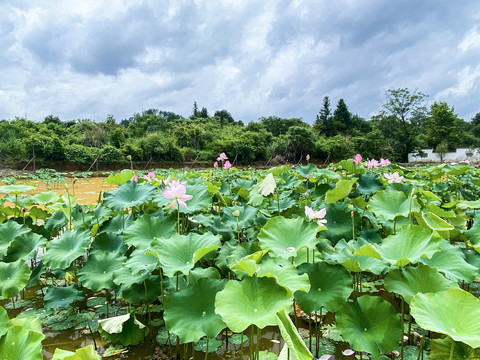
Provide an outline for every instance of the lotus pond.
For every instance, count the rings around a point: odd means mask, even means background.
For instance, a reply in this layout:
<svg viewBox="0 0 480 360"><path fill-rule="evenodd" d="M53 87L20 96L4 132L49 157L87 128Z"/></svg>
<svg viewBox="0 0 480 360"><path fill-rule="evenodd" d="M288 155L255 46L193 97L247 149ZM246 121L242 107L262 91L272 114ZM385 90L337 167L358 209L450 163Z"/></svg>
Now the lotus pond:
<svg viewBox="0 0 480 360"><path fill-rule="evenodd" d="M171 359L298 359L327 358L390 359L480 359L480 214L480 171L466 163L410 168L385 163L368 168L359 161L345 160L322 170L313 164L277 167L269 169L158 170L147 175L128 170L108 176L105 187L89 205L80 201L71 186L32 194L32 186L13 182L0 187L2 196L0 213L0 359Z"/></svg>

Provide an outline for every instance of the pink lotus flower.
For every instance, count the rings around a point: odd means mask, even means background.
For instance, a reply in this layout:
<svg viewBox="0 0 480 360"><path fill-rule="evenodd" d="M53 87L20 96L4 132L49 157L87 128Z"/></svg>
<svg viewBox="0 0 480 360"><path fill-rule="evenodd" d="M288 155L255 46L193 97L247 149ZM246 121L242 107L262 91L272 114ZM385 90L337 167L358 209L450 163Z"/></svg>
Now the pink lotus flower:
<svg viewBox="0 0 480 360"><path fill-rule="evenodd" d="M377 160L373 159L372 159L367 162L366 167L369 169L375 168L375 169L379 167L380 164Z"/></svg>
<svg viewBox="0 0 480 360"><path fill-rule="evenodd" d="M381 158L380 161L380 166L382 167L387 166L391 164L391 161L389 159L385 159Z"/></svg>
<svg viewBox="0 0 480 360"><path fill-rule="evenodd" d="M137 182L138 182L138 178L136 174L134 174L131 179L130 181Z"/></svg>
<svg viewBox="0 0 480 360"><path fill-rule="evenodd" d="M226 152L222 152L219 156L218 158L217 156L217 161L223 161L228 160L228 158L226 154L224 153Z"/></svg>
<svg viewBox="0 0 480 360"><path fill-rule="evenodd" d="M470 164L470 160L466 159L459 162L462 163Z"/></svg>
<svg viewBox="0 0 480 360"><path fill-rule="evenodd" d="M228 160L224 163L223 168L225 169L229 169L233 166L231 164Z"/></svg>
<svg viewBox="0 0 480 360"><path fill-rule="evenodd" d="M399 176L399 173L397 172L393 172L395 173L384 173L384 177L387 179L389 184L394 183L401 183L404 178L403 176Z"/></svg>
<svg viewBox="0 0 480 360"><path fill-rule="evenodd" d="M218 161L215 161L213 165L215 167L213 168L218 168Z"/></svg>
<svg viewBox="0 0 480 360"><path fill-rule="evenodd" d="M353 161L355 164L359 164L362 160L362 156L360 154L356 154Z"/></svg>
<svg viewBox="0 0 480 360"><path fill-rule="evenodd" d="M143 176L143 179L150 181L155 180L159 181L158 180L156 177L154 172L152 171L151 170L148 174Z"/></svg>
<svg viewBox="0 0 480 360"><path fill-rule="evenodd" d="M318 225L321 226L328 222L326 221L328 220L324 219L324 218L326 214L326 208L324 208L318 211L314 211L311 207L305 206L305 214L309 219L310 220L316 220Z"/></svg>
<svg viewBox="0 0 480 360"><path fill-rule="evenodd" d="M308 153L306 156L306 160L309 161L310 160L310 156Z"/></svg>
<svg viewBox="0 0 480 360"><path fill-rule="evenodd" d="M163 191L163 196L167 199L172 199L169 206L172 210L176 206L177 202L181 207L187 207L186 201L192 199L193 195L187 195L186 192L185 183L180 183L179 181L173 180Z"/></svg>

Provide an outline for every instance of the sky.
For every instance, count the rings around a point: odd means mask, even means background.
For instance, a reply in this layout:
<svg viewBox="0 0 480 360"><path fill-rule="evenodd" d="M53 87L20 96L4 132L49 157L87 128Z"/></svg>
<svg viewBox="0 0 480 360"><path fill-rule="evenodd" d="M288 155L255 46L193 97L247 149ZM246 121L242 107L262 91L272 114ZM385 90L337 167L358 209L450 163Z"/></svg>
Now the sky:
<svg viewBox="0 0 480 360"><path fill-rule="evenodd" d="M388 89L406 88L428 94L428 105L438 100L447 102L459 117L468 121L480 111L480 1L476 0L292 0L135 0L2 0L0 4L0 112L0 119L13 119L18 116L41 122L49 113L64 120L87 118L103 122L110 113L119 121L151 108L174 112L185 117L191 116L194 102L207 109L210 115L224 108L236 119L247 123L265 116L294 117L313 124L325 96L329 96L333 110L341 97L351 112L367 119L381 111Z"/></svg>

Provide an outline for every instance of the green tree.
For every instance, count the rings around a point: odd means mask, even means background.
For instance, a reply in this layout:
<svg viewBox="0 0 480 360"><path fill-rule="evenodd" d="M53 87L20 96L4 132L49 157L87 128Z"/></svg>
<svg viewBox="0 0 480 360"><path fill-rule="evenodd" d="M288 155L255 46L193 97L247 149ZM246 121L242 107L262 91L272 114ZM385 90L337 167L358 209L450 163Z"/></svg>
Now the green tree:
<svg viewBox="0 0 480 360"><path fill-rule="evenodd" d="M456 114L454 114L454 108L448 106L447 102L434 102L431 106L429 114L426 121L426 130L428 145L436 149L441 143L446 142L448 150L454 150L458 145L460 138L459 139L458 128L459 120Z"/></svg>
<svg viewBox="0 0 480 360"><path fill-rule="evenodd" d="M233 117L231 115L227 110L223 109L224 110L216 111L213 116L218 118L220 122L221 127L222 129L224 125L228 123L233 123L234 121Z"/></svg>
<svg viewBox="0 0 480 360"><path fill-rule="evenodd" d="M323 97L323 105L319 112L319 113L316 117L316 119L313 126L313 130L318 134L325 133L326 127L326 125L330 119L331 115L331 113L330 100L328 96Z"/></svg>
<svg viewBox="0 0 480 360"><path fill-rule="evenodd" d="M399 89L389 89L386 93L386 101L383 105L384 113L385 116L392 115L401 129L402 137L396 140L401 142L402 151L400 155L402 161L408 161L408 153L415 149L415 137L414 135L418 129L415 125L418 119L424 118L427 111L426 103L426 99L428 96L421 92L414 91L412 94L408 88L401 88Z"/></svg>
<svg viewBox="0 0 480 360"><path fill-rule="evenodd" d="M333 114L333 118L334 122L337 132L347 134L351 134L352 130L352 116L348 109L348 108L343 99L340 99L335 110Z"/></svg>

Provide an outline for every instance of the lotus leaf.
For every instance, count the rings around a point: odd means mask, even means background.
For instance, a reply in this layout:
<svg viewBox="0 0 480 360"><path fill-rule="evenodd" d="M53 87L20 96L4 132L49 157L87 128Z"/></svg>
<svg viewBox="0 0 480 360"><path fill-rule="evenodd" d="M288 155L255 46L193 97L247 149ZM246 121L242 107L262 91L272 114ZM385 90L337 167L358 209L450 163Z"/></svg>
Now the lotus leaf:
<svg viewBox="0 0 480 360"><path fill-rule="evenodd" d="M11 326L3 337L0 338L0 359L17 360L43 360L41 341L44 339L44 335L38 332L30 330L21 326Z"/></svg>
<svg viewBox="0 0 480 360"><path fill-rule="evenodd" d="M57 239L51 240L47 246L47 249L42 258L43 263L48 267L52 269L58 269L56 268L64 269L69 267L74 260L85 253L90 243L90 232L87 230L82 231L76 230L66 231Z"/></svg>
<svg viewBox="0 0 480 360"><path fill-rule="evenodd" d="M26 286L29 280L30 276L30 269L27 264L25 260L21 259L17 261L9 263L0 262L0 295L3 299L7 299L18 295L20 291Z"/></svg>
<svg viewBox="0 0 480 360"><path fill-rule="evenodd" d="M16 194L25 193L34 189L36 188L34 186L18 184L19 185L6 185L0 186L0 193L12 194Z"/></svg>
<svg viewBox="0 0 480 360"><path fill-rule="evenodd" d="M249 227L255 224L255 222L258 212L257 208L247 205L239 206L227 207L223 209L224 213L223 221L226 226L236 231L237 229L241 230ZM238 216L233 215L237 212L238 210Z"/></svg>
<svg viewBox="0 0 480 360"><path fill-rule="evenodd" d="M57 202L60 198L58 194L55 191L51 190L47 192L43 192L36 194L30 196L30 200L32 203L45 205L48 204L52 204Z"/></svg>
<svg viewBox="0 0 480 360"><path fill-rule="evenodd" d="M24 234L31 232L31 229L24 225L21 225L13 221L7 221L7 222L0 224L0 255L5 252L15 238Z"/></svg>
<svg viewBox="0 0 480 360"><path fill-rule="evenodd" d="M135 174L133 170L127 169L123 169L120 173L114 174L109 175L104 181L108 184L115 184L122 185L126 183L127 181L131 180L134 174Z"/></svg>
<svg viewBox="0 0 480 360"><path fill-rule="evenodd" d="M64 350L57 348L53 356L52 360L101 360L101 356L97 353L92 344L78 349L74 352Z"/></svg>
<svg viewBox="0 0 480 360"><path fill-rule="evenodd" d="M459 342L455 342L454 346L453 357L450 357L451 349L453 340L449 337L446 337L442 339L433 339L431 342L431 351L429 357L430 360L442 360L446 359L459 360L478 360L480 357L480 348L475 349L463 343Z"/></svg>
<svg viewBox="0 0 480 360"><path fill-rule="evenodd" d="M118 187L115 191L105 192L104 197L104 204L114 210L120 211L126 208L138 207L143 204L148 202L152 199L155 188L147 184L145 185L138 185L136 182L130 181Z"/></svg>
<svg viewBox="0 0 480 360"><path fill-rule="evenodd" d="M137 269L134 276L134 270L127 268L123 263L122 267L114 271L113 281L117 285L122 285L122 287L127 288L135 284L143 283L142 282L149 277L151 270L147 270L143 271ZM155 257L155 265L158 261ZM149 265L150 268L150 264Z"/></svg>
<svg viewBox="0 0 480 360"><path fill-rule="evenodd" d="M252 276L260 269L258 264L262 258L269 251L267 250L265 251L258 251L252 254L250 254L244 257L237 262L235 261L229 266L232 270L236 270L245 272L248 276Z"/></svg>
<svg viewBox="0 0 480 360"><path fill-rule="evenodd" d="M191 233L184 235L174 234L170 239L158 239L152 246L152 253L157 254L161 266L166 276L173 277L176 272L181 272L186 275L204 255L221 247L220 237L208 232L202 235Z"/></svg>
<svg viewBox="0 0 480 360"><path fill-rule="evenodd" d="M154 275L146 274L146 277L137 275L131 277L136 278L129 281L130 285L127 283L122 283L121 291L119 296L125 300L132 304L144 304L147 299L149 304L153 303L157 298L161 296L161 286L159 278L159 275ZM136 279L140 277L140 280Z"/></svg>
<svg viewBox="0 0 480 360"><path fill-rule="evenodd" d="M96 236L91 245L90 249L90 253L97 252L107 252L124 254L127 250L127 245L125 244L121 235L116 233L102 233Z"/></svg>
<svg viewBox="0 0 480 360"><path fill-rule="evenodd" d="M298 174L303 176L304 177L307 175L312 176L315 172L317 169L317 168L314 164L310 163L307 165L300 165L300 164L296 166L295 170Z"/></svg>
<svg viewBox="0 0 480 360"><path fill-rule="evenodd" d="M422 258L427 257L431 257L440 250L440 246L442 239L434 236L432 232L418 225L406 225L399 230L396 235L390 235L384 239L381 245L377 246L377 250L383 260L390 264L401 267L412 263L416 263Z"/></svg>
<svg viewBox="0 0 480 360"><path fill-rule="evenodd" d="M209 339L206 337L202 337L199 341L195 343L194 347L195 351L206 352L207 348L207 340L208 342L208 353L216 352L223 345L223 341L221 340L213 339Z"/></svg>
<svg viewBox="0 0 480 360"><path fill-rule="evenodd" d="M386 277L384 281L385 287L388 291L397 293L402 296L407 303L410 304L412 298L418 293L425 293L436 292L458 287L458 283L447 279L435 269L429 266L419 263L417 267L408 267L392 270Z"/></svg>
<svg viewBox="0 0 480 360"><path fill-rule="evenodd" d="M30 259L37 255L37 248L44 247L46 240L43 236L32 232L28 232L15 238L13 242L11 242L9 247L8 247L4 261L9 262L13 262L18 260L22 258L26 259Z"/></svg>
<svg viewBox="0 0 480 360"><path fill-rule="evenodd" d="M470 242L474 245L480 245L480 214L479 214L475 216L473 226L467 231L465 231L465 234Z"/></svg>
<svg viewBox="0 0 480 360"><path fill-rule="evenodd" d="M114 271L121 267L123 262L125 261L125 257L115 253L91 253L83 267L78 274L79 276L79 281L87 288L94 291L99 291L103 289L110 289L115 287L115 284L113 280L114 276Z"/></svg>
<svg viewBox="0 0 480 360"><path fill-rule="evenodd" d="M352 277L344 267L337 265L331 265L324 262L310 264L303 264L299 266L299 272L303 274L308 274L311 286L308 292L299 291L295 292L295 298L301 309L307 313L318 311L324 306L329 312L335 312L349 297L353 290L353 284Z"/></svg>
<svg viewBox="0 0 480 360"><path fill-rule="evenodd" d="M292 322L288 314L284 309L276 314L277 318L277 323L279 327L280 331L285 342L295 358L299 360L312 360L312 355L299 334L295 326Z"/></svg>
<svg viewBox="0 0 480 360"><path fill-rule="evenodd" d="M401 336L400 319L397 313L389 303L378 297L365 295L358 298L356 302L349 302L340 307L336 315L337 327L345 341L349 342L354 350L359 351L366 351L372 354L373 358L378 358L381 353L388 353L396 347Z"/></svg>
<svg viewBox="0 0 480 360"><path fill-rule="evenodd" d="M291 292L276 283L275 279L264 277L246 277L241 281L236 281L232 280L228 281L223 290L217 293L215 304L215 311L219 314L230 329L234 332L242 332L249 326L253 324L260 328L277 324L276 313L284 309L289 310L293 300Z"/></svg>
<svg viewBox="0 0 480 360"><path fill-rule="evenodd" d="M80 301L84 299L84 295L83 291L79 290L76 285L71 285L66 287L62 287L52 286L48 288L44 298L44 305L45 309L65 308L69 307L71 303L77 300Z"/></svg>
<svg viewBox="0 0 480 360"><path fill-rule="evenodd" d="M462 281L471 282L476 278L479 273L480 269L466 262L463 254L459 248L452 246L446 242L442 246L442 250L434 254L431 259L423 258L422 257L421 262L435 268L439 271L445 274L446 277L454 281Z"/></svg>
<svg viewBox="0 0 480 360"><path fill-rule="evenodd" d="M110 233L123 233L124 229L128 227L132 221L131 214L118 213L115 217L114 217L104 222L100 228L99 231L101 233L105 232Z"/></svg>
<svg viewBox="0 0 480 360"><path fill-rule="evenodd" d="M478 319L480 316L480 300L471 294L460 289L449 289L447 290L428 294L419 293L413 297L410 307L411 314L422 328L448 335L453 339L464 343L474 348L480 347L480 323ZM464 311L468 308L468 313Z"/></svg>
<svg viewBox="0 0 480 360"><path fill-rule="evenodd" d="M212 200L212 196L208 192L207 188L202 182L197 184L193 185L186 184L186 192L188 195L192 195L192 199L187 202L187 207L180 207L180 212L187 214L192 214L196 212L201 212L210 207Z"/></svg>
<svg viewBox="0 0 480 360"><path fill-rule="evenodd" d="M200 279L186 288L177 292L170 293L165 300L164 311L165 324L168 329L179 336L182 343L194 342L198 341L201 337L206 336L211 339L215 338L225 326L225 324L219 315L215 313L215 308L214 303L217 293L223 289L225 285L225 280L207 279Z"/></svg>
<svg viewBox="0 0 480 360"><path fill-rule="evenodd" d="M136 345L140 343L144 337L150 331L143 324L136 319L133 313L122 315L101 320L98 321L100 334L112 342L120 342L123 346Z"/></svg>
<svg viewBox="0 0 480 360"><path fill-rule="evenodd" d="M274 193L276 188L276 184L274 176L272 173L268 173L265 178L261 181L259 185L259 189L258 189L260 194L265 197L270 195Z"/></svg>
<svg viewBox="0 0 480 360"><path fill-rule="evenodd" d="M359 176L357 190L359 194L364 195L372 195L383 188L383 185L378 181L377 176L374 172L368 172Z"/></svg>
<svg viewBox="0 0 480 360"><path fill-rule="evenodd" d="M297 291L301 292L310 291L310 284L309 279L307 274L299 274L297 268L289 263L285 263L281 265L272 259L267 260L262 262L259 267L258 276L261 277L263 276L275 278L278 284L287 288L293 293Z"/></svg>
<svg viewBox="0 0 480 360"><path fill-rule="evenodd" d="M325 199L326 204L327 203L334 203L343 199L349 195L352 190L353 186L356 182L358 178L352 178L354 179L346 180L342 179L337 182L335 188L328 191L327 191Z"/></svg>
<svg viewBox="0 0 480 360"><path fill-rule="evenodd" d="M129 225L125 230L123 235L125 243L135 246L136 249L147 249L155 238L170 238L175 230L177 225L177 220L172 217L151 216L147 214L144 214Z"/></svg>
<svg viewBox="0 0 480 360"><path fill-rule="evenodd" d="M0 306L0 338L8 331L9 319L7 312L4 308Z"/></svg>
<svg viewBox="0 0 480 360"><path fill-rule="evenodd" d="M289 219L279 216L268 220L258 235L259 242L262 249L271 249L276 255L286 259L296 256L298 250L305 248L314 248L317 241L316 236L317 224L307 222L302 218Z"/></svg>
<svg viewBox="0 0 480 360"><path fill-rule="evenodd" d="M378 216L382 216L387 220L395 220L395 218L399 216L408 217L411 211L418 211L420 207L417 201L412 197L407 197L402 191L392 190L380 190L368 201L369 210Z"/></svg>
<svg viewBox="0 0 480 360"><path fill-rule="evenodd" d="M347 203L343 202L336 202L332 204L326 204L326 215L325 215L327 230L322 231L321 236L329 240L334 245L343 238L344 239L349 240L353 238L354 231L356 236L360 227L360 217L355 212L352 224L351 210L349 208Z"/></svg>

